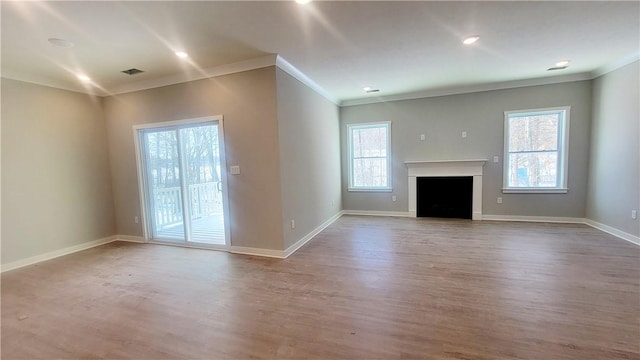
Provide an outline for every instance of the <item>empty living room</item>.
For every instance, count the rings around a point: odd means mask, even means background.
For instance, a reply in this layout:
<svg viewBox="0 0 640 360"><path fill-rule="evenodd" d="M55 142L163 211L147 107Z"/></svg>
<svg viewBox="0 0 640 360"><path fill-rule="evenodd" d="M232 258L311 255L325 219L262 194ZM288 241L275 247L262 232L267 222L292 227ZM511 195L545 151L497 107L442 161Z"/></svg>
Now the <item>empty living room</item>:
<svg viewBox="0 0 640 360"><path fill-rule="evenodd" d="M0 1L0 212L0 359L341 359L592 360L640 358L640 1L262 1Z"/></svg>

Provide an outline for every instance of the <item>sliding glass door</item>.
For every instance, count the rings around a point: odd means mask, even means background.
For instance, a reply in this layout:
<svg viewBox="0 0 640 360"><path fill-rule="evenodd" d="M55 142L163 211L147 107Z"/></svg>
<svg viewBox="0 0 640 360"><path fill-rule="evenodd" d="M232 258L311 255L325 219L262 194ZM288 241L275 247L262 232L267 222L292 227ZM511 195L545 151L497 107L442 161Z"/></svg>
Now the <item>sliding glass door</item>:
<svg viewBox="0 0 640 360"><path fill-rule="evenodd" d="M143 202L145 217L145 227L147 238L153 241L212 246L227 244L228 223L225 219L225 213L224 150L220 119L201 119L193 122L166 123L156 127L144 126L136 129L141 177L141 184L144 190Z"/></svg>

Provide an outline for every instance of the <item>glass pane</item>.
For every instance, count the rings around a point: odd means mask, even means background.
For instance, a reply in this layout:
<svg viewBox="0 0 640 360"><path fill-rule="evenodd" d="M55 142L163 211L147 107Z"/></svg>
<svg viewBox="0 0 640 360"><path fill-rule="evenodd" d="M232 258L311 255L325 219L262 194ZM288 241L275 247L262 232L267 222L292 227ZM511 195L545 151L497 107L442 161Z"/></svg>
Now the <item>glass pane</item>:
<svg viewBox="0 0 640 360"><path fill-rule="evenodd" d="M177 240L185 240L182 205L182 198L180 188L181 181L180 177L177 138L177 132L173 131L165 131L144 133L144 139L147 152L147 167L146 171L151 194L150 198L153 216L153 238Z"/></svg>
<svg viewBox="0 0 640 360"><path fill-rule="evenodd" d="M376 127L356 128L352 129L352 149L354 158L369 157L383 157L387 156L387 125L381 125L383 126Z"/></svg>
<svg viewBox="0 0 640 360"><path fill-rule="evenodd" d="M541 153L509 154L508 187L557 187L558 152L545 152Z"/></svg>
<svg viewBox="0 0 640 360"><path fill-rule="evenodd" d="M509 152L526 151L558 150L558 133L559 113L552 114L525 116L509 117Z"/></svg>
<svg viewBox="0 0 640 360"><path fill-rule="evenodd" d="M218 131L218 125L205 125L181 129L180 131L182 146L184 150L185 174L188 189L190 222L191 235L190 240L194 242L212 244L225 244L222 198L222 191L220 160L220 153Z"/></svg>
<svg viewBox="0 0 640 360"><path fill-rule="evenodd" d="M376 158L368 159L353 159L353 187L387 187L387 162L385 158Z"/></svg>

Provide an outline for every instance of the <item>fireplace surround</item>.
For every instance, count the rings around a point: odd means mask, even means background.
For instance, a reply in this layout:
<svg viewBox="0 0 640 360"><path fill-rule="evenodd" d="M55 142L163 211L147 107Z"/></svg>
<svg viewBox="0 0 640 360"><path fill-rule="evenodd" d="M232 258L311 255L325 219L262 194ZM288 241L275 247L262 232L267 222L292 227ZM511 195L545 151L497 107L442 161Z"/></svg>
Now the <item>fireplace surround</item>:
<svg viewBox="0 0 640 360"><path fill-rule="evenodd" d="M472 220L482 220L482 185L483 167L487 160L485 159L475 159L473 160L457 160L435 161L406 161L405 164L408 169L408 209L410 216L416 217L417 201L417 177L464 177L469 176L473 177L472 208Z"/></svg>

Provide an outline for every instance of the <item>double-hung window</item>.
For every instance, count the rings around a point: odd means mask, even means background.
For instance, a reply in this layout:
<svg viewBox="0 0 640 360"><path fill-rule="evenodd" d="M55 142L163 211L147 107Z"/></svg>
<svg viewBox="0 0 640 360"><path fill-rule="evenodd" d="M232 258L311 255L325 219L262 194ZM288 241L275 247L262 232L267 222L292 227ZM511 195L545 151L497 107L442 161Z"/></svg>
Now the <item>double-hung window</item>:
<svg viewBox="0 0 640 360"><path fill-rule="evenodd" d="M505 112L505 143L503 192L510 192L567 193L567 165L569 130L569 119L570 107L553 108Z"/></svg>
<svg viewBox="0 0 640 360"><path fill-rule="evenodd" d="M349 160L349 191L391 191L391 169L390 140L391 122L380 122L378 123L356 124L347 125Z"/></svg>

